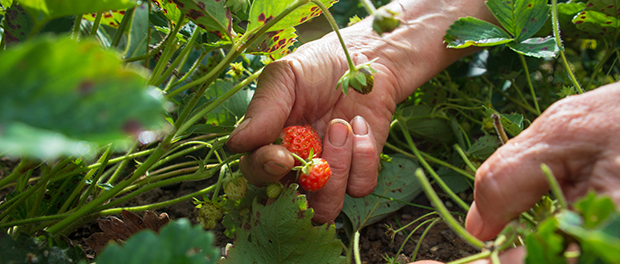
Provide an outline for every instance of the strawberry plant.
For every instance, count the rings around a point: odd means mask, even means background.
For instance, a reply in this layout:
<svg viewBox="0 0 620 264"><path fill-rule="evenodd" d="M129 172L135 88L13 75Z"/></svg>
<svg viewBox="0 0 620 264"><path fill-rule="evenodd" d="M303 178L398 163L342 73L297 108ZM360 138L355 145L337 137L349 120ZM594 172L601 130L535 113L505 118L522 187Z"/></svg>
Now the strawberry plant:
<svg viewBox="0 0 620 264"><path fill-rule="evenodd" d="M618 263L618 213L610 200L590 194L567 210L558 191L526 213L489 246L467 234L453 216L469 210L469 203L460 198L471 191L476 169L508 138L519 134L554 101L618 80L617 45L619 25L616 3L600 0L562 2L535 0L503 1L486 1L498 25L470 17L458 19L444 35L448 48L480 47L485 49L458 61L427 82L396 107L376 188L371 195L361 198L346 196L341 216L335 222L318 226L311 221L314 213L296 185L275 183L258 188L240 176L239 159L248 153L232 153L224 146L235 126L241 124L264 66L290 53L296 48L297 27L323 14L341 42L348 69L333 89L334 93L358 92L372 98L376 70L370 66L377 58L355 65L338 30L358 10L357 1L307 0L276 1L260 0L182 0L166 1L108 0L104 1L0 0L1 31L0 54L0 191L6 194L0 206L1 263L22 260L78 262L92 261L67 236L81 226L101 218L122 214L125 222L109 220L106 229L123 228L127 234L97 255L96 263L131 263L175 260L196 263L289 263L360 263L360 232L399 210L425 190L439 210L400 228L390 228L391 236L411 231L396 253L414 256L424 253L420 242L412 253L403 250L417 229L427 227L420 239L442 218L482 252L467 259L494 257L520 237L529 252L528 263L566 263L564 244L578 240L581 247L580 261ZM299 185L307 191L317 191L328 181L331 170L321 159L321 137L307 124L283 130L282 144L298 156ZM183 219L174 219L155 233L135 223L155 222L152 211L141 218L127 213L159 209L195 201L194 225ZM373 16L372 28L381 36L408 24L392 11L361 0L366 14ZM200 186L190 193L140 205L131 204L142 195L187 182ZM448 212L422 176L422 167L455 206ZM225 227L224 234L233 239L221 257L209 228Z"/></svg>

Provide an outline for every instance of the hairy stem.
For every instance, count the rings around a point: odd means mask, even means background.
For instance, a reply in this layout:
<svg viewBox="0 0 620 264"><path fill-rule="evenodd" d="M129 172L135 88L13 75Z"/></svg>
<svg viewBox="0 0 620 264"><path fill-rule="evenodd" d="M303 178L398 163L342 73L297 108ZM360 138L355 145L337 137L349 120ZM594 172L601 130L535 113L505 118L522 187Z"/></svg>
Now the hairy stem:
<svg viewBox="0 0 620 264"><path fill-rule="evenodd" d="M135 7L127 9L115 34L111 43L111 47L117 47L119 44L123 34L127 26L131 20L133 16L135 9Z"/></svg>
<svg viewBox="0 0 620 264"><path fill-rule="evenodd" d="M90 38L94 38L95 37L99 26L103 15L103 12L97 12L97 14L93 23L91 29L89 36Z"/></svg>
<svg viewBox="0 0 620 264"><path fill-rule="evenodd" d="M524 70L528 84L532 97L537 114L538 115L542 114L541 113L538 102L532 82L528 66L524 55L520 54L519 55L519 56L523 65Z"/></svg>
<svg viewBox="0 0 620 264"><path fill-rule="evenodd" d="M557 44L560 50L560 56L562 60L564 66L573 84L581 95L583 90L576 78L565 55L563 46L561 38L559 31L559 22L557 4L557 0L552 0L552 6L551 4L552 10L551 9L552 17L552 22L553 34L556 40L556 44Z"/></svg>
<svg viewBox="0 0 620 264"><path fill-rule="evenodd" d="M352 60L349 53L345 43L344 40L341 35L337 24L334 18L327 8L323 5L323 3L318 0L312 0L312 2L320 8L326 17L332 28L335 32L337 36L345 54L349 68L350 72L356 71L355 65Z"/></svg>

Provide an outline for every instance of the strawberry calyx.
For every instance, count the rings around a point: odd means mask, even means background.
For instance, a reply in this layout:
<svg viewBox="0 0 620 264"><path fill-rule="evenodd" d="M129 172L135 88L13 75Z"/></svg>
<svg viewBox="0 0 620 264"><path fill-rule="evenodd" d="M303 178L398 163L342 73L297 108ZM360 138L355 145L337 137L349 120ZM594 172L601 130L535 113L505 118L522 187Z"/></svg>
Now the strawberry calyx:
<svg viewBox="0 0 620 264"><path fill-rule="evenodd" d="M300 184L302 188L308 191L316 191L322 188L325 184L331 175L331 171L328 163L324 159L320 158L312 158L312 151L311 149L309 158L305 160L299 156L292 152L292 154L296 159L300 161L302 165L298 166L292 168L292 170L297 171L296 179Z"/></svg>

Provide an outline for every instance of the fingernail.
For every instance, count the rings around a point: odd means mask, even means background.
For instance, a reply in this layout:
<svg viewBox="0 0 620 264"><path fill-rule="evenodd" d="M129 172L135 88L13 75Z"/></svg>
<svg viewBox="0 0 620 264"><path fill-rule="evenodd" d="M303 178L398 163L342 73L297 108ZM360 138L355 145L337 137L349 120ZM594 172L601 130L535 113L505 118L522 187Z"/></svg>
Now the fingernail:
<svg viewBox="0 0 620 264"><path fill-rule="evenodd" d="M263 164L263 169L269 174L276 176L280 176L286 174L290 169L279 163L271 161L268 161Z"/></svg>
<svg viewBox="0 0 620 264"><path fill-rule="evenodd" d="M466 225L465 225L468 232L474 236L477 237L481 234L483 227L482 217L481 217L477 208L474 201L471 206L466 218Z"/></svg>
<svg viewBox="0 0 620 264"><path fill-rule="evenodd" d="M229 139L229 140L233 138L237 133L245 128L250 123L251 119L252 118L247 118L249 119L246 119L234 129L232 133L230 134Z"/></svg>
<svg viewBox="0 0 620 264"><path fill-rule="evenodd" d="M353 131L354 134L357 135L363 136L368 134L368 127L367 123L364 118L360 116L356 116L351 122L351 124Z"/></svg>
<svg viewBox="0 0 620 264"><path fill-rule="evenodd" d="M335 119L330 123L329 128L329 140L330 144L336 147L340 147L344 145L347 139L350 132L350 126L343 120L339 119Z"/></svg>

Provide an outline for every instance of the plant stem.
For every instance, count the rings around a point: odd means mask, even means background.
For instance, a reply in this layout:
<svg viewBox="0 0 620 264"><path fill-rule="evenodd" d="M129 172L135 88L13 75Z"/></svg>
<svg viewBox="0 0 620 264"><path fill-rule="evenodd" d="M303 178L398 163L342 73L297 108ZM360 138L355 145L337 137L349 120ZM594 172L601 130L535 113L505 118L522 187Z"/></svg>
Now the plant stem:
<svg viewBox="0 0 620 264"><path fill-rule="evenodd" d="M560 205L561 209L568 209L568 204L566 199L557 180L553 174L551 170L545 163L541 164L541 168L550 186L552 192L558 201L559 205Z"/></svg>
<svg viewBox="0 0 620 264"><path fill-rule="evenodd" d="M355 65L352 60L349 53L344 41L340 33L339 28L334 18L327 8L323 5L323 3L318 0L312 0L312 2L320 8L326 17L332 28L335 32L337 36L345 54L349 68L350 72L356 71L356 69Z"/></svg>
<svg viewBox="0 0 620 264"><path fill-rule="evenodd" d="M467 156L458 144L455 144L454 147L465 163L474 173L478 170L477 169L471 162Z"/></svg>
<svg viewBox="0 0 620 264"><path fill-rule="evenodd" d="M196 27L190 38L185 46L181 52L173 62L163 74L157 80L153 85L158 86L166 80L172 73L176 67L180 65L183 60L184 62L189 53L192 49L196 41L197 37L201 35L202 30L200 27Z"/></svg>
<svg viewBox="0 0 620 264"><path fill-rule="evenodd" d="M90 38L94 38L95 37L103 15L103 12L97 12L97 14L93 23L91 29L89 36Z"/></svg>
<svg viewBox="0 0 620 264"><path fill-rule="evenodd" d="M369 0L360 0L360 2L364 7L366 10L368 14L372 16L376 11L376 9L373 3Z"/></svg>
<svg viewBox="0 0 620 264"><path fill-rule="evenodd" d="M7 184L15 181L27 171L39 165L37 165L37 164L28 159L21 159L20 163L13 170L11 174L0 180L0 189L4 188Z"/></svg>
<svg viewBox="0 0 620 264"><path fill-rule="evenodd" d="M414 143L408 131L408 128L405 126L401 116L397 116L398 123L402 130L406 140L414 154L425 169L430 173L433 178L442 189L462 208L466 211L469 211L469 205L468 205L454 193L436 173L428 163L424 159L421 155Z"/></svg>
<svg viewBox="0 0 620 264"><path fill-rule="evenodd" d="M79 37L80 31L81 22L83 17L83 14L79 14L81 15L76 15L75 20L72 31L71 36L71 38L77 41Z"/></svg>
<svg viewBox="0 0 620 264"><path fill-rule="evenodd" d="M557 4L557 0L553 0L551 5L552 9L551 11L552 15L552 22L553 34L556 40L556 44L557 44L560 50L560 55L565 68L573 84L581 95L583 90L576 78L565 55L563 46L561 38L559 31L559 22Z"/></svg>
<svg viewBox="0 0 620 264"><path fill-rule="evenodd" d="M486 250L479 253L463 258L453 261L446 263L447 264L462 264L469 263L474 261L483 259L487 258L491 255L491 251Z"/></svg>
<svg viewBox="0 0 620 264"><path fill-rule="evenodd" d="M416 231L421 227L427 223L432 221L436 221L441 219L439 216L438 218L430 219L424 221L414 228L407 236L397 252L396 252L395 256L399 256L402 251L402 250L407 242ZM425 231L424 233L419 239L417 244L420 245L423 238L426 233ZM417 252L417 250L416 250L415 250L410 259L415 260ZM435 213L437 212L433 212L431 213ZM409 225L410 224L406 225L409 226ZM418 245L416 248L417 249Z"/></svg>
<svg viewBox="0 0 620 264"><path fill-rule="evenodd" d="M152 73L147 83L152 85L159 77L167 64L170 58L176 49L175 48L177 40L176 36L180 29L183 25L183 20L185 19L185 15L182 14L170 34L170 37L165 44L164 50L162 54L154 68Z"/></svg>
<svg viewBox="0 0 620 264"><path fill-rule="evenodd" d="M23 192L23 196L19 198L16 202L12 203L5 211L0 214L0 219L4 220L12 211L20 205L28 198L39 188L44 187L47 183L54 175L54 173L49 173L42 177L41 180L34 185L29 187L26 191ZM4 207L1 204L0 207Z"/></svg>
<svg viewBox="0 0 620 264"><path fill-rule="evenodd" d="M598 62L593 71L591 75L587 85L586 84L585 89L590 89L590 87L594 81L595 78L598 73L604 65L607 60L611 57L616 50L617 49L611 50L607 49L604 56L602 60Z"/></svg>
<svg viewBox="0 0 620 264"><path fill-rule="evenodd" d="M525 74L532 97L537 114L538 115L542 114L541 113L538 103L538 102L533 85L531 79L530 73L525 59L525 55L519 54L519 56L523 65Z"/></svg>
<svg viewBox="0 0 620 264"><path fill-rule="evenodd" d="M503 146L509 140L507 135L501 123L501 118L499 114L495 113L494 112L491 116L491 117L493 120L493 124L496 131Z"/></svg>
<svg viewBox="0 0 620 264"><path fill-rule="evenodd" d="M442 166L446 167L462 175L473 181L475 180L475 177L466 171L456 167L453 165L438 159L422 151L417 150L419 151L419 152L422 156L423 157L429 161L439 165ZM387 141L385 146L393 150L409 157L412 158L418 159L416 156L401 149L395 146L388 142Z"/></svg>
<svg viewBox="0 0 620 264"><path fill-rule="evenodd" d="M359 241L360 237L359 230L356 230L354 234L353 248L354 254L355 263L357 264L361 264L362 263L360 254L359 249Z"/></svg>
<svg viewBox="0 0 620 264"><path fill-rule="evenodd" d="M231 97L237 92L247 85L254 81L262 72L263 68L260 69L253 74L249 76L243 81L236 85L224 94L216 99L216 100L190 118L177 130L176 135L181 135L188 129L196 122L218 106L225 101ZM186 106L188 110L190 106Z"/></svg>
<svg viewBox="0 0 620 264"><path fill-rule="evenodd" d="M466 241L476 248L481 249L485 248L485 243L472 235L466 231L464 227L460 225L456 219L450 214L445 206L435 192L423 172L422 168L418 168L415 173L419 183L421 184L427 196L431 201L446 223L458 234Z"/></svg>
<svg viewBox="0 0 620 264"><path fill-rule="evenodd" d="M441 220L441 218L435 218L427 227L421 236L420 235L419 241L423 241L423 240L433 226ZM416 257L422 243L417 243L416 247L412 255L412 256L413 261ZM427 221L431 221L430 219ZM410 233L413 234L413 233L414 232ZM398 257L398 254L397 255Z"/></svg>
<svg viewBox="0 0 620 264"><path fill-rule="evenodd" d="M175 82L170 85L170 87L174 87L180 84L188 78L197 68L201 63L208 53L206 52L202 52L201 56L196 60L192 66L187 72L185 75Z"/></svg>
<svg viewBox="0 0 620 264"><path fill-rule="evenodd" d="M111 43L111 47L117 47L119 44L123 34L127 26L131 20L133 16L135 9L135 7L127 9L115 34ZM147 45L148 47L148 43L147 41Z"/></svg>

